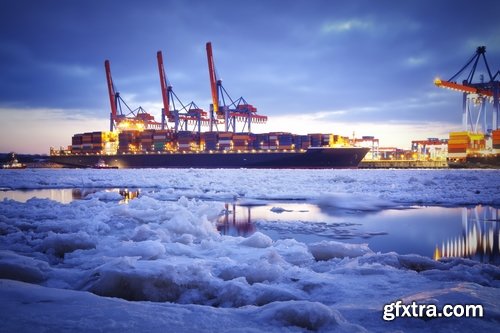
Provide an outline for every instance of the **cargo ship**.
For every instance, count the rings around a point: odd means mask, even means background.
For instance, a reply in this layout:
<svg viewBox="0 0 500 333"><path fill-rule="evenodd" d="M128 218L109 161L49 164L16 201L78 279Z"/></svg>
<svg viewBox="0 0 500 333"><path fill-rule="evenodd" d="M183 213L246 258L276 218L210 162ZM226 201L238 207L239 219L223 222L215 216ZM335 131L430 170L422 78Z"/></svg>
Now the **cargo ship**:
<svg viewBox="0 0 500 333"><path fill-rule="evenodd" d="M100 162L110 167L119 168L356 168L370 149L345 145L340 145L337 141L345 139L336 135L326 134L292 135L288 133L238 134L223 132L205 132L200 134L192 132L175 132L162 130L147 130L140 132L96 132L73 135L73 144L67 150L51 150L50 161L70 167L92 167Z"/></svg>
<svg viewBox="0 0 500 333"><path fill-rule="evenodd" d="M111 168L319 168L356 168L370 149L352 146L348 138L339 135L318 133L303 135L294 134L287 132L276 132L255 134L251 130L252 125L266 122L268 117L257 113L257 108L250 104L242 97L233 100L216 74L211 42L207 42L206 46L212 102L208 113L192 102L185 105L174 92L172 86L167 79L161 51L157 53L158 68L163 106L161 113L161 122L156 122L153 116L140 107L132 111L122 99L113 82L109 60L105 61L106 78L111 109L109 131L88 132L73 135L71 145L66 148L56 149L51 148L50 161L72 167L90 167L101 164ZM208 126L209 130L202 133L201 126ZM241 128L236 127L241 122Z"/></svg>

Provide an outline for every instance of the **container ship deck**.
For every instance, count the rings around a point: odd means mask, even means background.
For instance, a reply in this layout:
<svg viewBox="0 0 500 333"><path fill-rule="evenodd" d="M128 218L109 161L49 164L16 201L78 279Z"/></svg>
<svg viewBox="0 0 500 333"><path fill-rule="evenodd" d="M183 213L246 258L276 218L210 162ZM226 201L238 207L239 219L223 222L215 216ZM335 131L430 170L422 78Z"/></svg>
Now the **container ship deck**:
<svg viewBox="0 0 500 333"><path fill-rule="evenodd" d="M75 134L72 139L72 145L64 150L51 150L50 161L70 167L93 167L98 164L121 168L355 168L368 152L369 148L353 147L348 145L348 138L331 134L322 134L296 135L289 133L266 133L260 134L217 132L209 132L199 133L187 131L176 132L169 130L142 130L144 131L98 132Z"/></svg>

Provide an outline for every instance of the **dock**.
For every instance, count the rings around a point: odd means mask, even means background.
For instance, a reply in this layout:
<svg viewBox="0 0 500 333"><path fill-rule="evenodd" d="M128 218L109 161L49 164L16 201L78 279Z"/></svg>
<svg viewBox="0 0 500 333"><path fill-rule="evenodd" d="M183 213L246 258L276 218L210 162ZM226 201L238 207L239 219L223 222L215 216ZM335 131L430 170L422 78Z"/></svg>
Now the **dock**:
<svg viewBox="0 0 500 333"><path fill-rule="evenodd" d="M448 168L448 163L444 160L429 161L415 160L364 160L359 163L359 168L370 169L387 169L391 168L402 169L411 169L415 168L428 169L443 169Z"/></svg>

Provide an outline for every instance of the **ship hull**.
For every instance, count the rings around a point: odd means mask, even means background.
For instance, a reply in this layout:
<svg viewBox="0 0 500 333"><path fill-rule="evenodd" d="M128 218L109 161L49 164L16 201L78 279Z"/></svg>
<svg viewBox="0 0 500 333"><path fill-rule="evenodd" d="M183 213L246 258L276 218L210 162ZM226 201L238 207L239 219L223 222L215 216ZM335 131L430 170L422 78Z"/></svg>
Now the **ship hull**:
<svg viewBox="0 0 500 333"><path fill-rule="evenodd" d="M368 151L368 148L349 147L347 148L311 148L303 152L237 152L215 153L203 152L195 153L191 152L187 153L159 153L123 154L103 156L99 155L71 155L51 156L50 161L70 167L90 167L96 164L102 158L107 165L120 168L356 168Z"/></svg>

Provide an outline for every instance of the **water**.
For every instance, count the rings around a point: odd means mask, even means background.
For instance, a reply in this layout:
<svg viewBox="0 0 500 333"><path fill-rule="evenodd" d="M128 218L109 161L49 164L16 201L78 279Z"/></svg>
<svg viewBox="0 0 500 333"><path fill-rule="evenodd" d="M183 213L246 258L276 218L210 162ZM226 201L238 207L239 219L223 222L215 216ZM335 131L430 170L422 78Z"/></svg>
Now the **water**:
<svg viewBox="0 0 500 333"><path fill-rule="evenodd" d="M228 204L223 215L219 220L219 230L225 234L247 236L258 230L275 239L293 238L306 243L328 240L334 240L352 243L367 243L374 252L389 252L394 251L400 254L417 254L437 259L443 257L463 257L491 263L500 264L500 209L488 206L460 207L435 207L418 206L402 209L388 209L375 212L352 211L321 207L315 204L303 202L275 202L257 206L243 206L236 203Z"/></svg>
<svg viewBox="0 0 500 333"><path fill-rule="evenodd" d="M417 254L437 259L443 257L463 257L500 265L500 209L488 206L460 207L415 206L398 209L388 209L372 212L348 210L306 202L282 201L245 203L236 201L226 204L217 221L217 228L222 234L248 236L257 231L263 232L275 240L290 238L307 243L329 240L334 240L352 243L367 243L374 252L389 252L394 251L400 254ZM49 189L0 191L0 200L9 199L24 202L34 197L51 199L66 204L72 201L84 199L87 195L98 192L117 192L124 198L119 203L124 204L129 200L139 196L144 189L117 189Z"/></svg>
<svg viewBox="0 0 500 333"><path fill-rule="evenodd" d="M115 192L120 194L123 198L119 203L125 203L129 200L138 197L140 193L141 189L131 188L96 189L88 188L84 189L72 188L58 188L56 189L40 189L18 190L0 190L0 200L9 199L15 200L21 202L25 202L30 199L35 198L53 200L65 204L71 203L72 201L84 199L91 194L104 191L105 192Z"/></svg>

